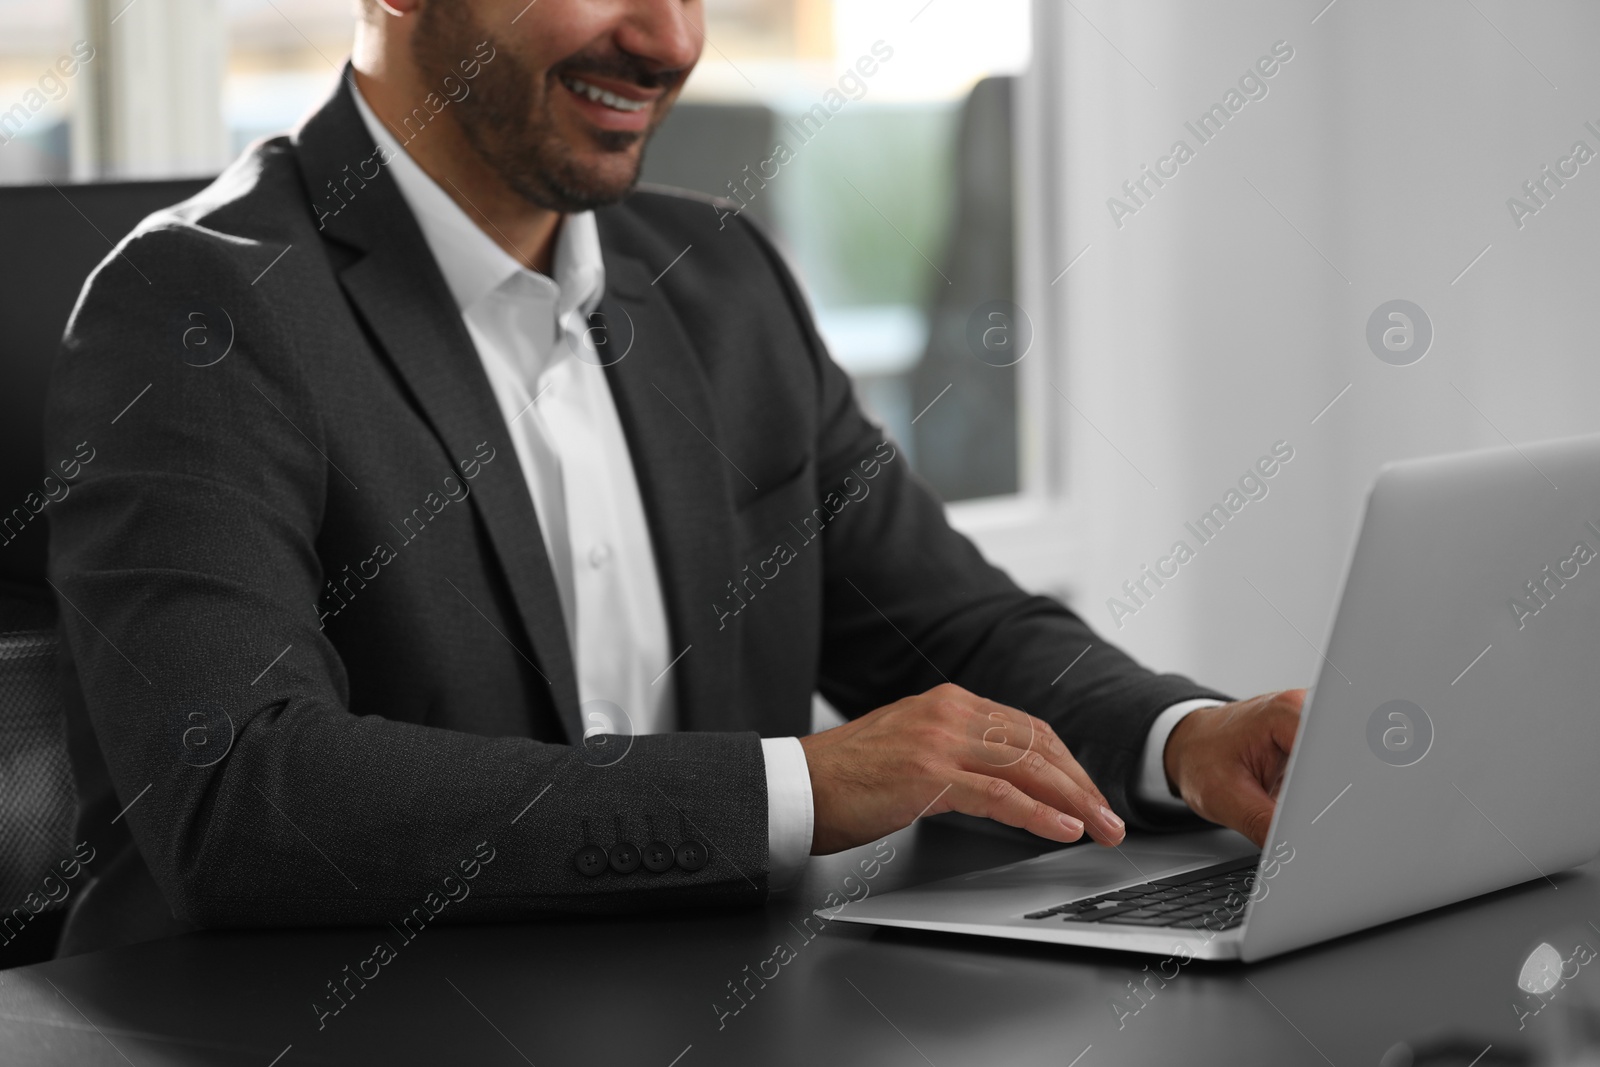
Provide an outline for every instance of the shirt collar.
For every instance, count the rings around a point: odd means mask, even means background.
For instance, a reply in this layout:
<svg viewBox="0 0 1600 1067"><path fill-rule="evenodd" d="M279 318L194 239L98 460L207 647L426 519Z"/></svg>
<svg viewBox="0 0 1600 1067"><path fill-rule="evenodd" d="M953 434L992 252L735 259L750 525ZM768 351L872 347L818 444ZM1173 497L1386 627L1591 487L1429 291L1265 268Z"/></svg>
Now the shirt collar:
<svg viewBox="0 0 1600 1067"><path fill-rule="evenodd" d="M554 279L528 269L504 250L403 150L357 89L352 94L363 121L421 229L460 311L464 312L520 272L557 289L557 322L585 322L604 294L605 273L596 222L592 211L565 214L559 227L553 261Z"/></svg>

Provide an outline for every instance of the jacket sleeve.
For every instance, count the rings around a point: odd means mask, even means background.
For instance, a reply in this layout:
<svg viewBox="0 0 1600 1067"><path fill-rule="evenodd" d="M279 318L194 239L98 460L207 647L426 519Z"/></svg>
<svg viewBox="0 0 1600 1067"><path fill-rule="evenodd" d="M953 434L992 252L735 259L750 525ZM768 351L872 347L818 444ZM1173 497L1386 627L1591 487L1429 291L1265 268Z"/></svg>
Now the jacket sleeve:
<svg viewBox="0 0 1600 1067"><path fill-rule="evenodd" d="M852 717L948 681L992 700L1030 712L1051 724L1118 812L1139 828L1172 829L1204 825L1197 815L1141 802L1136 792L1145 737L1161 710L1190 698L1232 699L1177 675L1151 672L1093 631L1082 618L1054 598L1027 594L948 524L943 505L880 428L863 414L846 373L830 358L795 283L770 243L751 225L787 291L791 313L809 341L819 385L818 492L830 517L825 528L825 619L819 689L837 709Z"/></svg>
<svg viewBox="0 0 1600 1067"><path fill-rule="evenodd" d="M101 264L79 298L55 365L46 418L48 455L80 456L76 482L51 509L50 574L87 711L135 842L175 916L206 927L393 923L423 906L449 919L514 918L551 910L610 911L754 901L766 894L765 767L755 733L638 736L625 760L599 767L581 749L514 736L481 736L349 711L347 673L314 608L324 581L317 546L328 480L360 474L336 468L322 426L360 398L313 396L305 371L314 324L282 325L309 310L278 306L251 277L283 250L170 218L141 227ZM573 864L588 825L597 844L610 845L618 815L640 836L651 825L671 844L696 837L710 856L697 870L680 865L653 877L584 877Z"/></svg>

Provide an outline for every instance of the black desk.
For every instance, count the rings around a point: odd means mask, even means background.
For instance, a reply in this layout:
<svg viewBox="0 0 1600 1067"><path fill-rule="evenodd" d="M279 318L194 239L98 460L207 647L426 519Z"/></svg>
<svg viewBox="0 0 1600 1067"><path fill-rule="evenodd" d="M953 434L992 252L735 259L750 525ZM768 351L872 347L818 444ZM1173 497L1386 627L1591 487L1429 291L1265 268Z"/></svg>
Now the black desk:
<svg viewBox="0 0 1600 1067"><path fill-rule="evenodd" d="M1539 1005L1516 987L1523 961L1543 941L1570 957L1580 939L1599 949L1600 867L1594 865L1456 907L1253 966L1189 962L1133 1015L1128 982L1141 982L1158 960L1097 951L881 930L836 923L807 941L795 925L845 883L869 848L812 863L800 888L760 910L729 914L426 929L318 1031L313 1000L332 1003L324 984L371 954L376 940L401 941L392 929L199 934L0 972L0 1060L7 1064L273 1064L324 1064L629 1065L700 1067L707 1064L1032 1065L1095 1067L1110 1064L1376 1064L1391 1045L1455 1032L1477 1048L1496 1046L1478 1067L1502 1063L1501 1052L1549 1040L1572 1004L1600 1004L1600 959L1584 965L1519 1033L1516 1005ZM1017 838L933 819L889 839L895 854L855 895L1027 857L1040 849ZM738 1014L717 1015L737 1004L726 985L746 978L745 967L778 971ZM795 950L788 963L763 965L780 941ZM1467 1064L1474 1052L1438 1062Z"/></svg>

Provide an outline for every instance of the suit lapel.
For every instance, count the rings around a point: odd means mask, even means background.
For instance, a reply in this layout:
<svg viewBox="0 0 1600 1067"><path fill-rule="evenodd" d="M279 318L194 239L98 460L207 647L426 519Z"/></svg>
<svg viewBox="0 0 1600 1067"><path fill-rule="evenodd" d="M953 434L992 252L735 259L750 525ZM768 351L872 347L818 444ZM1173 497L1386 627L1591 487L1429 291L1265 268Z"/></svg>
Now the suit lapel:
<svg viewBox="0 0 1600 1067"><path fill-rule="evenodd" d="M606 336L605 354L627 352L605 368L630 450L651 531L675 655L689 649L673 668L680 729L721 731L748 729L748 722L733 703L741 626L720 629L713 602L727 595L726 584L736 577L736 559L730 534L733 524L732 479L740 477L711 443L719 438L711 391L689 341L661 290L649 284L650 273L638 259L606 249L606 293L600 308Z"/></svg>
<svg viewBox="0 0 1600 1067"><path fill-rule="evenodd" d="M507 580L541 674L551 688L551 696L571 744L582 739L575 668L554 578L535 510L507 428L480 361L441 278L435 285L425 284L416 265L426 262L436 272L425 248L419 254L400 257L380 253L367 256L342 272L341 282L409 388L416 403L453 459L469 457L486 440L495 451L497 462L482 467L471 494ZM400 262L414 265L408 270L395 269Z"/></svg>
<svg viewBox="0 0 1600 1067"><path fill-rule="evenodd" d="M675 655L688 649L672 668L682 730L747 730L749 722L734 705L741 626L721 628L712 602L725 596L738 568L733 543L733 479L741 477L711 443L719 438L711 391L679 321L643 262L612 249L604 212L601 235L608 277L601 308L611 343L623 342L627 356L607 366L606 373L629 446L650 528ZM484 467L470 498L485 526L569 743L580 744L583 732L573 656L535 509L487 376L422 233L391 178L367 179L347 206L320 218L328 236L365 253L340 271L340 282L411 393L414 402L452 457L469 457L484 440L496 450L497 462ZM338 206L333 187L349 189L352 172L374 149L352 99L348 65L333 97L295 133L306 183L313 204Z"/></svg>
<svg viewBox="0 0 1600 1067"><path fill-rule="evenodd" d="M474 346L427 244L394 182L385 174L365 182L348 205L323 219L327 234L365 253L340 271L340 282L412 396L413 401L453 459L469 458L485 440L495 449L496 461L482 468L469 497L484 524L532 646L533 659L546 683L570 744L582 741L575 667L556 587L536 514L509 432ZM347 76L331 100L298 132L302 165L312 197L328 204L325 183L347 181L351 159L366 159L374 148L352 100Z"/></svg>

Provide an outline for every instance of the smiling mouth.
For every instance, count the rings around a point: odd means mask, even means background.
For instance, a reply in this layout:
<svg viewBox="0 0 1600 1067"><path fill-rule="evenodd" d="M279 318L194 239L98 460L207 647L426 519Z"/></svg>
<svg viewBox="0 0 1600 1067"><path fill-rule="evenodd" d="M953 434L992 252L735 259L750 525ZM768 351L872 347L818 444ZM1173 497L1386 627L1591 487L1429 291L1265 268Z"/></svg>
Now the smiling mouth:
<svg viewBox="0 0 1600 1067"><path fill-rule="evenodd" d="M561 81L569 90L594 102L623 113L632 113L641 111L649 107L653 101L647 100L633 100L593 85L571 76L562 76Z"/></svg>

